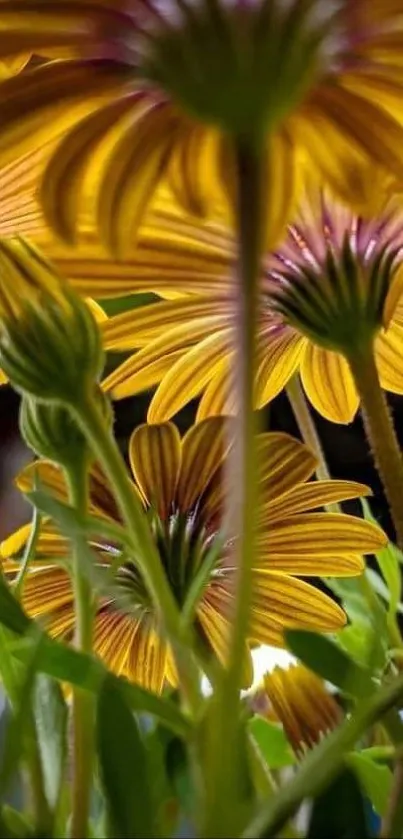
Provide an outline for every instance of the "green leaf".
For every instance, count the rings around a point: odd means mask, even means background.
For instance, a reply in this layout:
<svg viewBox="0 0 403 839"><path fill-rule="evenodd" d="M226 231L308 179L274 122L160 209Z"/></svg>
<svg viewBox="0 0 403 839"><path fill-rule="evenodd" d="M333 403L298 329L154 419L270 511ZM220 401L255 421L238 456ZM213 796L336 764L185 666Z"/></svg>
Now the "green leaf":
<svg viewBox="0 0 403 839"><path fill-rule="evenodd" d="M355 696L367 696L373 689L370 671L351 659L346 652L325 636L313 632L302 630L285 630L285 636L287 645L293 654L312 670L323 678L350 695Z"/></svg>
<svg viewBox="0 0 403 839"><path fill-rule="evenodd" d="M26 816L8 805L3 805L0 812L0 839L27 839L33 835L33 828Z"/></svg>
<svg viewBox="0 0 403 839"><path fill-rule="evenodd" d="M43 633L42 637L43 641L37 657L37 669L59 680L68 682L82 688L97 692L106 672L105 668L100 661L48 636ZM182 736L188 734L190 729L190 723L171 700L159 696L129 682L125 679L110 674L109 678L114 681L128 703L133 710L147 712L163 722L166 726ZM20 660L25 661L30 654L32 639L25 639L12 649L14 654Z"/></svg>
<svg viewBox="0 0 403 839"><path fill-rule="evenodd" d="M348 769L344 769L324 792L315 799L312 810L310 822L307 834L307 839L355 839L364 839L371 836L368 823L367 810L359 784L354 773Z"/></svg>
<svg viewBox="0 0 403 839"><path fill-rule="evenodd" d="M296 760L293 752L281 726L273 722L268 721L261 717L257 716L248 721L249 729L259 748L259 749L267 764L272 769L278 769L295 764Z"/></svg>
<svg viewBox="0 0 403 839"><path fill-rule="evenodd" d="M0 574L0 623L12 631L18 634L24 634L30 627L32 623L31 619L27 616L17 600L15 598L3 578Z"/></svg>
<svg viewBox="0 0 403 839"><path fill-rule="evenodd" d="M50 807L54 810L57 806L62 787L65 763L67 752L67 726L68 716L66 704L59 684L54 680L43 674L38 674L35 681L33 709L38 739L39 750L43 769L45 792Z"/></svg>
<svg viewBox="0 0 403 839"><path fill-rule="evenodd" d="M112 679L107 676L104 680L99 691L97 715L97 744L104 792L107 802L113 830L111 835L128 839L151 839L156 836L153 815L153 811L148 774L148 764L147 753L134 716L128 704Z"/></svg>
<svg viewBox="0 0 403 839"><path fill-rule="evenodd" d="M393 777L391 770L385 765L381 766L368 757L356 752L347 755L346 761L347 765L354 771L363 791L370 800L375 810L381 816L385 816L392 787Z"/></svg>

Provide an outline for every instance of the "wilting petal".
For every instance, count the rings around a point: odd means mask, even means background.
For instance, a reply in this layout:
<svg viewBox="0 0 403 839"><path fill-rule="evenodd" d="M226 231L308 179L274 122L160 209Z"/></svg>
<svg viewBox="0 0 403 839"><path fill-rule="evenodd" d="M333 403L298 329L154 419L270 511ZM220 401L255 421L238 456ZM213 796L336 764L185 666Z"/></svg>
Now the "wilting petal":
<svg viewBox="0 0 403 839"><path fill-rule="evenodd" d="M371 490L365 485L354 482L337 480L311 482L294 487L289 493L278 498L274 497L262 505L259 517L263 526L269 525L270 521L277 521L299 513L315 509L326 505L351 499L371 495Z"/></svg>
<svg viewBox="0 0 403 839"><path fill-rule="evenodd" d="M300 371L303 385L309 399L318 412L331 421L346 424L353 420L359 405L359 398L346 360L337 353L326 350L309 343L306 347L302 361Z"/></svg>
<svg viewBox="0 0 403 839"><path fill-rule="evenodd" d="M255 395L255 403L257 408L263 407L282 390L298 367L306 344L306 339L293 329L285 325L271 328L262 336L262 359L256 372Z"/></svg>
<svg viewBox="0 0 403 839"><path fill-rule="evenodd" d="M269 432L258 436L258 452L259 476L261 484L261 493L262 503L268 502L290 491L297 483L305 480L313 474L316 466L316 458L307 446L289 435L281 432Z"/></svg>
<svg viewBox="0 0 403 839"><path fill-rule="evenodd" d="M226 298L215 298L213 303L211 296L201 297L182 298L175 300L160 301L147 305L143 305L110 318L103 324L102 331L104 347L108 350L132 350L143 346L181 324L186 324L191 335L193 320L199 321L206 320L206 333L208 333L208 321L212 317L212 331L216 328L216 315L225 314Z"/></svg>
<svg viewBox="0 0 403 839"><path fill-rule="evenodd" d="M157 693L161 693L166 676L167 649L167 643L159 633L150 617L145 615L141 618L139 628L128 647L128 653L125 667L127 676L132 680L147 689Z"/></svg>
<svg viewBox="0 0 403 839"><path fill-rule="evenodd" d="M200 604L197 611L197 617L208 641L220 662L225 666L228 659L229 644L231 629L231 625L221 612L221 607L228 604L217 602L217 608L214 604L209 591L208 598L204 599ZM251 656L246 641L245 642L242 675L242 688L248 688L252 682L253 678L253 665Z"/></svg>
<svg viewBox="0 0 403 839"><path fill-rule="evenodd" d="M402 365L403 351L403 327L392 321L388 330L377 335L375 342L375 353L376 361L380 382L382 387L394 393L403 393L403 369Z"/></svg>
<svg viewBox="0 0 403 839"><path fill-rule="evenodd" d="M181 464L181 443L178 429L171 423L165 423L160 425L143 424L135 429L131 436L129 444L129 456L134 477L146 500L149 504L153 505L163 520L167 518L174 500Z"/></svg>
<svg viewBox="0 0 403 839"><path fill-rule="evenodd" d="M323 512L296 515L271 525L267 537L258 536L259 555L268 557L290 557L295 553L295 555L312 557L312 574L316 575L316 556L334 556L338 554L371 553L377 551L387 543L387 539L384 533L378 526L357 517L341 513L327 513Z"/></svg>
<svg viewBox="0 0 403 839"><path fill-rule="evenodd" d="M177 361L164 378L156 392L150 404L147 417L149 422L156 422L168 419L174 415L192 399L199 395L212 377L216 365L228 352L230 348L232 335L230 329L223 329L206 338L191 349Z"/></svg>
<svg viewBox="0 0 403 839"><path fill-rule="evenodd" d="M177 502L181 511L190 510L196 502L208 488L213 477L220 468L230 445L225 425L227 420L223 417L214 417L206 420L191 427L184 436L182 442L182 461L180 477L177 492Z"/></svg>

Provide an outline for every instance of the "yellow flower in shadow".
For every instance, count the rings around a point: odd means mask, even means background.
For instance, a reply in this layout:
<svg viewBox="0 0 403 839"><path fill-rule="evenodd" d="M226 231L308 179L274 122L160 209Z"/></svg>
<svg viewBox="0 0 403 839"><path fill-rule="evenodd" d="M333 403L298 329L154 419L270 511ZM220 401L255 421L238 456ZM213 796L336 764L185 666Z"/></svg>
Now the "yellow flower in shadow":
<svg viewBox="0 0 403 839"><path fill-rule="evenodd" d="M364 485L342 481L308 481L315 468L315 459L305 445L283 433L267 433L259 436L258 445L260 504L257 519L256 555L252 567L253 596L248 636L245 640L244 685L252 679L249 643L282 646L284 629L291 626L334 632L346 623L343 610L304 578L321 576L355 576L363 571L362 555L378 550L387 539L377 526L352 516L319 511L328 503L368 494ZM229 561L230 551L223 532L224 487L223 469L229 446L225 418L217 416L194 426L181 438L174 424L140 425L131 436L129 450L133 488L140 496L168 579L178 603L182 608L192 583L214 547L218 551L196 610L195 625L201 644L225 664L228 633L233 609L235 572ZM175 683L176 676L171 653L136 561L135 551L122 555L123 545L98 533L94 524L93 546L96 570L107 578L114 567L108 590L100 592L95 615L95 651L111 669L155 691L160 691L166 679ZM69 572L69 545L50 522L44 523L35 558L29 568L23 591L23 603L28 613L44 622L51 634L69 641L74 637L73 591ZM102 522L120 523L118 511L103 474L95 467L90 474L90 512ZM28 466L17 481L21 489L29 490L36 475L57 497L67 497L61 470L47 460ZM10 536L1 546L4 573L12 578L18 569L18 554L30 533L28 525Z"/></svg>

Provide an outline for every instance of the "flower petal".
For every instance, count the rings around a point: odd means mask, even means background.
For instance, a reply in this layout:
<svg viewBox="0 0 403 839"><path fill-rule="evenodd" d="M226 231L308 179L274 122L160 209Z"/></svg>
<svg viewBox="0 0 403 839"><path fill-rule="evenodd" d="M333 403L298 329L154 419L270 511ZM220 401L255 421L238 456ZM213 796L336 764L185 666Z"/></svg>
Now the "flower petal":
<svg viewBox="0 0 403 839"><path fill-rule="evenodd" d="M299 365L306 341L300 334L290 327L286 326L275 326L266 331L262 337L262 343L264 344L263 357L256 372L255 395L255 403L257 408L261 408L274 398L285 386Z"/></svg>
<svg viewBox="0 0 403 839"><path fill-rule="evenodd" d="M228 352L231 344L232 332L228 327L209 336L192 348L178 360L165 376L155 394L150 404L147 417L149 422L156 422L168 419L177 413L187 403L200 394L211 378L217 364Z"/></svg>
<svg viewBox="0 0 403 839"><path fill-rule="evenodd" d="M216 606L211 604L210 589L207 596L200 604L197 611L197 617L208 641L220 662L225 666L228 659L228 648L231 629L231 625L221 612L220 603ZM253 678L253 665L251 655L246 642L245 641L242 675L242 682L241 686L244 690L251 685Z"/></svg>
<svg viewBox="0 0 403 839"><path fill-rule="evenodd" d="M387 544L387 538L384 532L378 526L357 517L341 513L322 513L297 514L289 517L282 522L272 523L266 537L259 533L258 542L259 556L264 557L269 561L270 557L291 557L295 554L301 557L312 557L312 567L310 573L320 575L316 565L316 558L322 556L331 556L360 553L374 553Z"/></svg>
<svg viewBox="0 0 403 839"><path fill-rule="evenodd" d="M303 385L309 399L317 411L330 421L347 424L353 420L359 405L359 401L355 386L346 360L340 354L320 348L308 342L301 364L300 372Z"/></svg>
<svg viewBox="0 0 403 839"><path fill-rule="evenodd" d="M211 416L228 415L232 415L236 413L236 393L234 388L231 384L234 380L234 371L231 367L231 361L232 355L230 352L221 362L214 367L214 371L211 379L204 390L199 403L196 416L196 422L199 422Z"/></svg>
<svg viewBox="0 0 403 839"><path fill-rule="evenodd" d="M272 521L277 521L293 515L311 510L337 502L370 495L371 491L367 486L359 483L332 479L328 481L316 481L294 487L287 495L278 498L274 498L262 505L260 516L262 523L267 524Z"/></svg>
<svg viewBox="0 0 403 839"><path fill-rule="evenodd" d="M375 340L375 354L379 377L382 387L394 393L403 393L403 372L402 365L403 343L403 327L392 321L390 327L384 332L379 333Z"/></svg>
<svg viewBox="0 0 403 839"><path fill-rule="evenodd" d="M149 617L144 617L140 622L139 628L128 647L128 654L126 664L126 674L130 679L148 690L158 693L162 691L167 673L167 644L156 629Z"/></svg>
<svg viewBox="0 0 403 839"><path fill-rule="evenodd" d="M316 466L316 458L307 446L289 435L281 432L270 432L259 435L257 443L260 487L262 504L271 501L287 493L300 482L305 480L313 474Z"/></svg>
<svg viewBox="0 0 403 839"><path fill-rule="evenodd" d="M226 419L222 417L213 417L191 427L182 439L182 461L180 477L177 490L177 500L180 510L184 512L191 509L195 503L208 489L210 482L221 466L230 445L229 436L226 432Z"/></svg>
<svg viewBox="0 0 403 839"><path fill-rule="evenodd" d="M95 617L94 634L94 653L100 657L107 667L117 675L125 674L127 660L134 640L139 629L139 621L130 616L111 610L106 607L105 611L100 610Z"/></svg>
<svg viewBox="0 0 403 839"><path fill-rule="evenodd" d="M326 595L309 584L284 574L261 570L253 570L254 608L277 619L284 627L311 628L320 631L331 631L339 629L347 622L343 610Z"/></svg>
<svg viewBox="0 0 403 839"><path fill-rule="evenodd" d="M144 424L136 428L132 433L129 444L129 458L134 477L147 503L154 507L163 520L167 518L171 510L174 499L181 466L181 443L178 429L171 422L158 425Z"/></svg>
<svg viewBox="0 0 403 839"><path fill-rule="evenodd" d="M29 616L36 618L47 618L47 626L51 632L53 613L62 606L71 606L73 610L73 592L70 578L67 572L56 566L50 566L45 569L31 571L27 576L24 582L22 602Z"/></svg>

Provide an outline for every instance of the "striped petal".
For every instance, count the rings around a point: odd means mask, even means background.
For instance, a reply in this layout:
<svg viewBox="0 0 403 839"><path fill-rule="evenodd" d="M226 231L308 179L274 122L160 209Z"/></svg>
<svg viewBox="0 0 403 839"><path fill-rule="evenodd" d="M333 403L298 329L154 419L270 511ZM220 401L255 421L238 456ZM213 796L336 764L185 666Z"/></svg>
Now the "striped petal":
<svg viewBox="0 0 403 839"><path fill-rule="evenodd" d="M272 521L280 520L299 513L315 509L330 504L365 496L371 495L371 490L365 485L354 482L338 480L331 480L327 481L315 481L292 488L289 493L278 498L274 497L261 506L260 519L266 524Z"/></svg>
<svg viewBox="0 0 403 839"><path fill-rule="evenodd" d="M259 555L269 561L270 557L291 557L295 555L313 557L311 574L318 574L316 566L316 557L360 553L374 553L387 544L387 538L383 531L377 526L360 518L340 513L310 513L308 514L291 516L284 521L271 525L268 536L259 535L258 539Z"/></svg>
<svg viewBox="0 0 403 839"><path fill-rule="evenodd" d="M128 652L125 666L127 677L148 690L158 693L162 691L167 674L167 661L168 649L166 641L162 638L149 616L145 616L141 619L139 627L128 646Z"/></svg>
<svg viewBox="0 0 403 839"><path fill-rule="evenodd" d="M163 333L154 341L129 358L106 378L103 383L103 389L112 392L113 398L118 399L148 388L157 381L156 373L160 368L165 370L167 365L167 358L170 358L170 367L177 358L179 352L183 353L190 347L199 342L216 330L222 329L227 323L227 317L218 316L208 320L204 318L192 321L190 331L189 326L186 322Z"/></svg>
<svg viewBox="0 0 403 839"><path fill-rule="evenodd" d="M263 334L263 357L256 372L255 395L255 403L257 408L261 408L274 398L285 386L298 367L302 356L306 340L290 327L273 327Z"/></svg>
<svg viewBox="0 0 403 839"><path fill-rule="evenodd" d="M265 554L265 558L258 552L257 564L269 571L280 572L287 575L303 577L355 577L361 575L365 569L365 562L360 554L338 554L336 548L334 556L324 556L316 557L313 563L311 556L300 555L296 553L283 556L276 556L269 552Z"/></svg>
<svg viewBox="0 0 403 839"><path fill-rule="evenodd" d="M267 503L289 492L300 482L305 480L313 474L316 466L316 459L312 452L304 444L287 434L280 432L271 432L258 435L258 455L260 487L262 503Z"/></svg>
<svg viewBox="0 0 403 839"><path fill-rule="evenodd" d="M195 503L208 489L210 482L222 465L230 444L225 426L226 422L224 417L211 418L191 427L184 436L182 442L182 461L180 477L177 492L177 500L179 507L183 512L191 509Z"/></svg>
<svg viewBox="0 0 403 839"><path fill-rule="evenodd" d="M206 638L221 664L225 666L228 659L228 648L231 630L231 625L222 613L222 607L228 605L223 602L218 601L216 606L214 597L210 597L210 590L207 597L200 604L197 611L197 616ZM251 655L246 642L245 641L242 675L242 682L241 686L244 690L251 685L253 678L253 665Z"/></svg>
<svg viewBox="0 0 403 839"><path fill-rule="evenodd" d="M180 206L193 216L206 217L214 207L219 205L222 201L222 194L219 187L219 173L217 167L221 138L221 132L193 122L183 123L177 138L168 173L169 183Z"/></svg>
<svg viewBox="0 0 403 839"><path fill-rule="evenodd" d="M192 321L208 321L214 311L212 329L215 329L215 317L220 314L225 314L228 304L225 298L214 298L214 303L210 295L205 297L183 298L176 300L160 301L139 307L110 318L103 323L102 330L103 342L106 350L131 350L145 346L149 342L159 338L162 333L182 324L186 324L190 334L192 330ZM209 324L206 323L206 332Z"/></svg>
<svg viewBox="0 0 403 839"><path fill-rule="evenodd" d="M100 610L95 617L94 634L94 653L99 656L109 669L118 675L126 674L126 664L131 647L139 630L139 622L130 616L111 610L106 607L105 611Z"/></svg>
<svg viewBox="0 0 403 839"><path fill-rule="evenodd" d="M51 522L45 521L42 525L37 543L36 549L35 560L42 564L42 560L51 559L58 557L64 557L70 555L70 543L62 536ZM27 524L20 528L0 543L0 557L8 558L20 554L29 536L31 524ZM7 565L3 563L4 570L7 572ZM11 570L14 572L14 566Z"/></svg>
<svg viewBox="0 0 403 839"><path fill-rule="evenodd" d="M278 620L284 627L291 627L313 629L320 631L333 631L341 628L347 622L343 610L326 595L309 584L284 574L261 570L253 570L253 595L254 609L271 616Z"/></svg>
<svg viewBox="0 0 403 839"><path fill-rule="evenodd" d="M174 415L185 405L194 398L198 396L211 379L217 364L228 352L231 345L232 333L228 328L210 335L191 349L176 362L163 379L150 404L147 417L149 422L156 422L168 419Z"/></svg>
<svg viewBox="0 0 403 839"><path fill-rule="evenodd" d="M303 385L309 399L317 411L330 421L347 424L352 421L358 409L359 399L347 362L341 355L318 347L308 342L303 357L300 370Z"/></svg>
<svg viewBox="0 0 403 839"><path fill-rule="evenodd" d="M70 578L66 571L56 566L51 566L44 569L32 571L25 579L23 590L22 603L29 616L46 620L47 627L51 633L52 623L52 614L61 607L73 606L73 593Z"/></svg>
<svg viewBox="0 0 403 839"><path fill-rule="evenodd" d="M403 372L402 365L403 343L403 327L392 321L391 325L385 332L381 332L376 338L375 343L375 354L379 377L382 387L394 393L403 393Z"/></svg>
<svg viewBox="0 0 403 839"><path fill-rule="evenodd" d="M153 506L163 520L167 518L172 508L179 476L181 464L181 444L179 432L172 423L165 423L160 425L143 424L135 429L131 436L129 443L129 458L134 477L147 503Z"/></svg>
<svg viewBox="0 0 403 839"><path fill-rule="evenodd" d="M204 390L199 403L196 416L196 422L199 422L211 416L227 415L232 415L236 413L236 392L233 384L235 376L235 372L231 366L232 354L230 353L221 362L214 367L214 371L211 379Z"/></svg>

